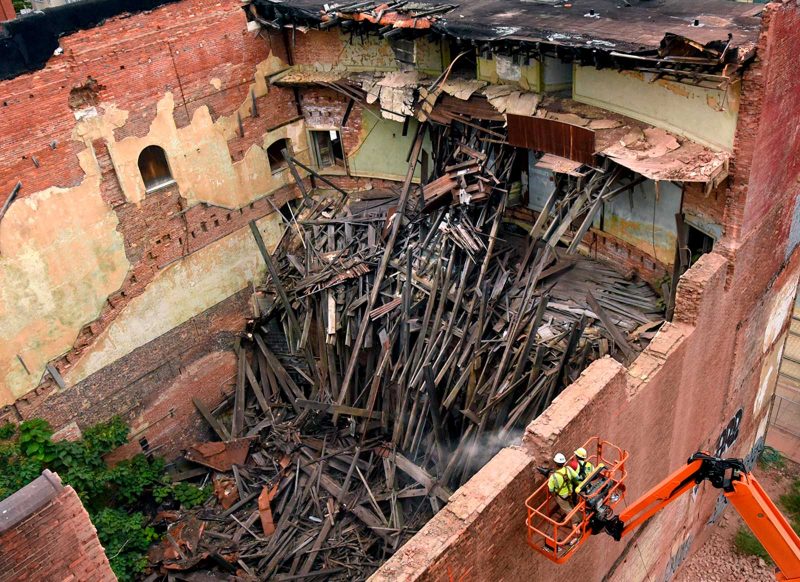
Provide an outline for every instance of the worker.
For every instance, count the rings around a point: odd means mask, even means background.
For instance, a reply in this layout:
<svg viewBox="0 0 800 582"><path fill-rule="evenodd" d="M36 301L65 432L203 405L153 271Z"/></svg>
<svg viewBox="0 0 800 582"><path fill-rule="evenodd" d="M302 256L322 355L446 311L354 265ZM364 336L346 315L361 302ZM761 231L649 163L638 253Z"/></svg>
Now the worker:
<svg viewBox="0 0 800 582"><path fill-rule="evenodd" d="M575 472L577 476L576 486L582 482L593 472L595 467L591 462L587 460L588 454L585 448L581 447L574 451L575 458L570 461L569 465Z"/></svg>
<svg viewBox="0 0 800 582"><path fill-rule="evenodd" d="M568 466L564 454L559 452L555 454L553 460L557 467L550 475L548 481L548 489L553 496L559 508L565 517L573 510L573 504L572 499L577 478L577 474L572 468ZM576 514L572 518L572 522L573 526L579 526L581 521Z"/></svg>

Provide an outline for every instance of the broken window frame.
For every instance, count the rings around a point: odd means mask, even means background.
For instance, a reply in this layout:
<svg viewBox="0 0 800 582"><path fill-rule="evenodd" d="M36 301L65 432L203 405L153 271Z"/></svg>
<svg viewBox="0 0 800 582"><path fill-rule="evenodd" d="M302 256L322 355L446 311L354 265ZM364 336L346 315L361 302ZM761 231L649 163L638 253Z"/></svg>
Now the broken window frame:
<svg viewBox="0 0 800 582"><path fill-rule="evenodd" d="M328 172L347 171L347 163L346 154L344 148L341 129L336 127L317 127L308 129L308 141L311 153L311 158L315 166L318 170ZM327 135L327 147L330 148L330 155L321 150L319 141L317 137L318 133ZM339 143L341 146L341 158L337 158L333 148L334 141L330 134L334 132L337 134Z"/></svg>
<svg viewBox="0 0 800 582"><path fill-rule="evenodd" d="M712 252L717 239L702 229L685 220L686 236L686 250L688 257L689 268L696 263L702 255ZM692 243L697 241L697 245Z"/></svg>
<svg viewBox="0 0 800 582"><path fill-rule="evenodd" d="M265 148L264 150L272 174L280 173L288 168L288 161L283 157L282 150L284 149L291 154L292 150L291 145L291 140L288 138L279 138L274 141ZM277 155L273 149L272 148L277 148Z"/></svg>
<svg viewBox="0 0 800 582"><path fill-rule="evenodd" d="M177 183L174 178L172 172L166 152L161 146L155 144L151 144L142 149L137 159L137 166L145 189L145 193L149 194ZM143 166L143 155L153 153L152 167ZM159 169L158 165L162 165Z"/></svg>

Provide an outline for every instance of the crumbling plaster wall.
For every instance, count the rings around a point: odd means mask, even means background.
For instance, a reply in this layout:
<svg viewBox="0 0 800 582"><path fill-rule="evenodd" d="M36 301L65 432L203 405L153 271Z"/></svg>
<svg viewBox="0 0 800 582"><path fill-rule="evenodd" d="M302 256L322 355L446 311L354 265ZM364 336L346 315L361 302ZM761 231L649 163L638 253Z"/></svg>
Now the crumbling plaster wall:
<svg viewBox="0 0 800 582"><path fill-rule="evenodd" d="M632 71L618 71L575 65L574 70L573 99L620 113L689 138L708 147L729 151L733 148L734 135L736 131L739 106L740 84L735 82L726 88L720 89L690 85L664 79L654 79L654 74Z"/></svg>
<svg viewBox="0 0 800 582"><path fill-rule="evenodd" d="M368 108L360 104L354 104L345 126L341 125L348 105L347 98L332 90L320 88L309 88L301 91L301 101L307 130L323 130L336 129L341 133L348 171L352 176L402 181L405 177L408 168L405 156L410 150L416 132L417 120L410 120L404 136L404 124L394 121L382 118L377 108ZM431 147L430 138L426 136L423 143L423 155L431 159ZM419 182L421 176L421 163L415 168L414 179ZM321 173L328 173L331 169L323 169Z"/></svg>
<svg viewBox="0 0 800 582"><path fill-rule="evenodd" d="M23 188L0 224L0 404L7 404L0 417L14 419L44 416L56 427L77 420L82 427L120 413L139 430L150 428L182 440L199 437L205 429L194 417L192 396L215 407L229 385L233 342L251 311L245 295L264 271L247 223L256 219L270 248L280 236L278 207L299 194L286 169L272 170L263 149L277 139L289 138L296 157L307 159L306 134L291 91L266 85L266 76L285 65L287 54L280 36L263 38L246 30L246 19L238 3L187 0L146 13L111 19L97 28L61 38L64 55L54 56L43 71L3 82L0 121L0 193L6 197L18 180ZM165 148L176 185L146 194L136 163L142 148L154 144ZM52 360L68 386L61 392L42 370Z"/></svg>
<svg viewBox="0 0 800 582"><path fill-rule="evenodd" d="M54 187L33 194L12 205L0 224L0 365L0 404L7 404L36 387L48 362L71 346L81 326L95 318L109 295L121 285L129 267L121 235L116 231L117 217L104 202L99 191L99 173L90 151L81 154L88 174L80 185L67 189Z"/></svg>
<svg viewBox="0 0 800 582"><path fill-rule="evenodd" d="M389 40L375 35L361 36L347 33L337 28L327 30L310 30L296 34L290 50L295 64L302 67L319 70L340 70L352 72L387 72L399 70L400 66ZM414 40L414 57L416 69L423 73L438 74L449 62L449 51L447 45L437 41L432 41L423 36Z"/></svg>

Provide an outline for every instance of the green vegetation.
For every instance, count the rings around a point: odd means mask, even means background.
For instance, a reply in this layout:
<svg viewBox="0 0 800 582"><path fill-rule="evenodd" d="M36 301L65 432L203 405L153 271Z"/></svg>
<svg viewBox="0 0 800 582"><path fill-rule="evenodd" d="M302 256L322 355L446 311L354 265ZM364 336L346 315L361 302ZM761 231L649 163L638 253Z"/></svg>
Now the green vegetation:
<svg viewBox="0 0 800 582"><path fill-rule="evenodd" d="M136 510L170 500L179 503L186 508L194 507L207 499L210 493L209 488L200 488L184 483L172 485L164 469L164 460L156 458L150 459L141 454L110 467L102 457L127 442L128 428L120 418L115 418L86 429L79 441L51 441L52 429L43 419L28 420L17 426L10 423L0 426L0 499L4 498L36 478L46 468L58 473L63 482L74 488L90 515L116 575L122 581L133 580L136 574L142 572L147 563L145 555L148 546L159 537L155 530L148 525L148 516Z"/></svg>
<svg viewBox="0 0 800 582"><path fill-rule="evenodd" d="M746 525L742 525L737 532L734 542L735 549L740 554L760 557L770 564L774 563L765 549ZM788 492L780 496L779 503L795 531L800 533L800 479L795 479ZM785 465L785 460L779 452L767 446L759 459L759 465L763 468L775 467L782 469Z"/></svg>
<svg viewBox="0 0 800 582"><path fill-rule="evenodd" d="M769 564L773 563L768 553L747 526L743 525L738 530L734 539L734 545L737 552L744 555L748 555L760 557Z"/></svg>
<svg viewBox="0 0 800 582"><path fill-rule="evenodd" d="M28 9L32 7L30 0L12 0L13 6L15 10L18 14L23 9Z"/></svg>
<svg viewBox="0 0 800 582"><path fill-rule="evenodd" d="M785 467L785 458L780 452L773 448L766 445L758 459L759 467L763 469L767 469L771 468L782 469Z"/></svg>

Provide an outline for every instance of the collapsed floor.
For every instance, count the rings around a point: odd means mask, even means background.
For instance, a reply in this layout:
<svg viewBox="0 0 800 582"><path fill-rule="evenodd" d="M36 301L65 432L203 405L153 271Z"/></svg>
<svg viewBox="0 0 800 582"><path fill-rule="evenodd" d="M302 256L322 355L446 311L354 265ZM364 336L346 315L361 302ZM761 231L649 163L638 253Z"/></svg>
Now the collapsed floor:
<svg viewBox="0 0 800 582"><path fill-rule="evenodd" d="M235 392L213 412L195 403L221 442L199 444L187 452L186 459L213 469L216 498L198 511L171 516L168 536L150 555L155 572L198 581L201 572L265 579L365 579L448 501L449 496L501 448L512 442L591 361L606 355L628 362L646 345L663 320L663 301L646 283L576 253L585 216L618 177L619 170L603 170L567 184L529 234L502 219L509 198L507 176L513 163L514 149L478 139L479 132L466 128L463 134L445 136L450 146L440 148L434 178L423 188L411 186L412 164L403 188L352 193L337 189L307 193L301 204L284 206L285 231L276 251L269 253L252 225L270 276L266 286L254 294L255 319L239 350L239 369ZM186 469L175 478L211 479L211 472Z"/></svg>

